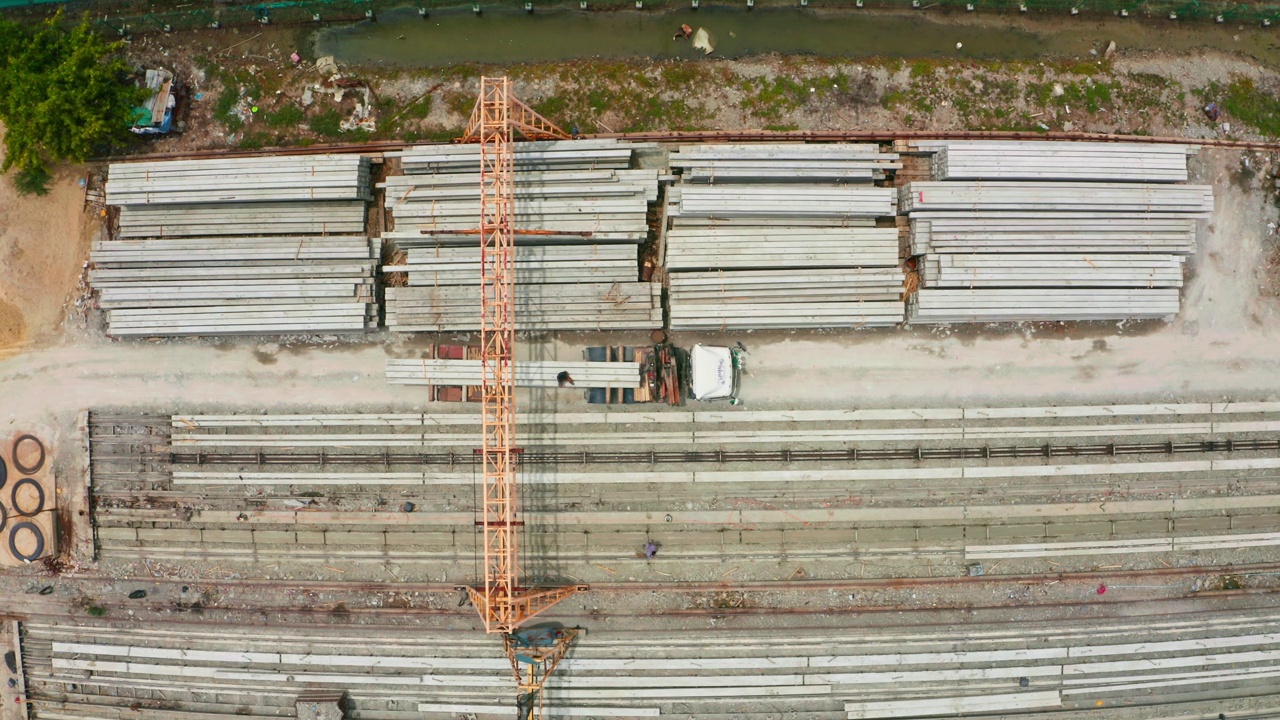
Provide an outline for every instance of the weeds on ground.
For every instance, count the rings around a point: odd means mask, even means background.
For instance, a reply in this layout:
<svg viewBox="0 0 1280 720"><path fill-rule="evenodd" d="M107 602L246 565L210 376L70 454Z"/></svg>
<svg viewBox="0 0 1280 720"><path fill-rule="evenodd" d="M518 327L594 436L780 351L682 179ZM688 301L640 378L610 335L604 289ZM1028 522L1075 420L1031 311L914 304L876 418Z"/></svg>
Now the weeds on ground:
<svg viewBox="0 0 1280 720"><path fill-rule="evenodd" d="M309 124L311 131L319 135L326 137L337 137L342 134L340 126L342 121L340 114L335 110L327 110L311 117Z"/></svg>
<svg viewBox="0 0 1280 720"><path fill-rule="evenodd" d="M1235 118L1269 136L1280 136L1280 98L1258 89L1251 78L1236 78L1227 86L1226 93L1221 102L1222 108Z"/></svg>
<svg viewBox="0 0 1280 720"><path fill-rule="evenodd" d="M240 117L233 111L241 96L238 88L229 86L223 89L214 104L213 115L215 119L223 123L227 130L233 133L239 131L244 124Z"/></svg>
<svg viewBox="0 0 1280 720"><path fill-rule="evenodd" d="M261 119L268 127L275 128L290 128L295 127L303 123L306 119L306 114L302 109L291 103L285 105L275 112L264 113Z"/></svg>

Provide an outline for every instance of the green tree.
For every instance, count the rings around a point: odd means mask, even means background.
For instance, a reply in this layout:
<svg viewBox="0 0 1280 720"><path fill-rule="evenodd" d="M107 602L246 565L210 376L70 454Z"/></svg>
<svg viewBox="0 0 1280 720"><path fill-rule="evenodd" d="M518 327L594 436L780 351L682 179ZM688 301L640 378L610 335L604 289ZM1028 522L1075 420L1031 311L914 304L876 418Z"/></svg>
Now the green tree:
<svg viewBox="0 0 1280 720"><path fill-rule="evenodd" d="M0 20L0 119L6 127L5 140L6 155L0 173L15 167L27 177L40 177L49 161L82 162L114 142L127 138L135 108L149 96L148 90L136 87L129 79L129 68L120 55L122 43L106 43L85 21L68 31L60 27L61 13L32 28Z"/></svg>

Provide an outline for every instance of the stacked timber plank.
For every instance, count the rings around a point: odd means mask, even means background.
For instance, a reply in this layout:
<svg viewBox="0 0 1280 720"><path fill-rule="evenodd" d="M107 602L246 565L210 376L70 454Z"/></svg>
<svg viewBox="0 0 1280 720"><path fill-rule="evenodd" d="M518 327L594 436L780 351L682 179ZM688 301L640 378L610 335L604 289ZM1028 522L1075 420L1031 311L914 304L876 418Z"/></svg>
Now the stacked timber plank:
<svg viewBox="0 0 1280 720"><path fill-rule="evenodd" d="M648 237L648 204L657 200L657 170L630 169L635 146L610 139L519 143L515 150L516 281L518 286L517 324L521 330L653 329L662 325L659 289L639 282L638 245ZM382 185L394 227L382 235L404 251L403 260L382 268L385 273L407 273L407 287L387 288L387 327L401 331L445 331L478 329L481 253L476 230L480 213L479 149L475 146L428 146L397 153L404 175L390 176Z"/></svg>
<svg viewBox="0 0 1280 720"><path fill-rule="evenodd" d="M918 141L915 147L933 152L932 173L942 181L912 182L900 189L900 208L910 216L910 252L918 257L920 290L908 299L908 314L912 323L1167 318L1177 314L1185 259L1195 251L1197 222L1208 217L1214 207L1211 186L1176 184L1186 179L1187 146L1117 143Z"/></svg>
<svg viewBox="0 0 1280 720"><path fill-rule="evenodd" d="M516 363L515 382L518 387L550 388L559 386L558 375L562 372L568 372L576 385L595 388L638 388L641 382L640 364L635 362L539 361L521 361ZM481 360L415 359L390 359L385 363L388 383L410 385L479 386L482 379Z"/></svg>
<svg viewBox="0 0 1280 720"><path fill-rule="evenodd" d="M1172 144L1039 141L941 140L915 142L917 148L934 150L931 160L932 177L939 180L1068 180L1122 182L1185 182L1188 178L1186 157L1197 149L1192 146Z"/></svg>
<svg viewBox="0 0 1280 720"><path fill-rule="evenodd" d="M107 204L120 207L119 239L97 242L91 254L90 282L107 314L108 334L115 336L269 334L366 331L377 326L374 280L382 242L365 237L365 206L370 197L370 160L357 155L319 155L196 160L112 164L107 185Z"/></svg>
<svg viewBox="0 0 1280 720"><path fill-rule="evenodd" d="M314 234L363 231L364 203L370 199L370 162L365 156L332 154L311 156L284 156L111 164L106 188L108 205L120 207L120 237L161 237L187 235L257 235Z"/></svg>
<svg viewBox="0 0 1280 720"><path fill-rule="evenodd" d="M225 237L98 241L92 249L89 281L99 294L99 306L108 311L108 334L113 336L284 333L360 331L376 327L377 316L374 292L374 266L380 254L381 241L357 235L347 236L229 238Z"/></svg>
<svg viewBox="0 0 1280 720"><path fill-rule="evenodd" d="M893 227L876 227L876 219L895 214L895 192L871 184L899 166L897 154L881 153L877 145L691 145L672 155L671 167L682 170L682 183L669 191L665 262L669 271L672 330L814 327L855 327L896 324L903 320L898 231Z"/></svg>

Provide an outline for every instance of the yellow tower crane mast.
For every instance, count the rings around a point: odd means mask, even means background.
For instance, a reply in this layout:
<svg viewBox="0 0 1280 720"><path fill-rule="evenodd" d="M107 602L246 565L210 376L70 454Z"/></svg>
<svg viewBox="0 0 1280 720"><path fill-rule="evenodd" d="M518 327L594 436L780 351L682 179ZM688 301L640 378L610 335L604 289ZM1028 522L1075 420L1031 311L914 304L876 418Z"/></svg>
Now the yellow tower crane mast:
<svg viewBox="0 0 1280 720"><path fill-rule="evenodd" d="M534 589L522 584L518 550L521 520L518 516L518 496L515 377L516 303L515 262L514 137L517 133L528 140L568 139L568 135L512 95L508 77L482 77L479 97L461 142L480 144L480 167L482 438L483 490L478 522L483 534L483 577L479 584L465 588L488 633L501 633L520 693L518 704L522 718L541 716L540 692L546 679L567 652L579 631L568 629L521 632L521 625L561 601L588 588L581 585Z"/></svg>

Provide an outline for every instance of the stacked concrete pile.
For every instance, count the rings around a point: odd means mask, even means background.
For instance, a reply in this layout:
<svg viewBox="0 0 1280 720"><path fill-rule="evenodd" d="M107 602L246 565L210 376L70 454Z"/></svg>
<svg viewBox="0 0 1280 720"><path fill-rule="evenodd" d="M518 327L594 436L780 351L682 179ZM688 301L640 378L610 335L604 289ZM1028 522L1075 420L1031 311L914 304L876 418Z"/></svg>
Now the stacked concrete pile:
<svg viewBox="0 0 1280 720"><path fill-rule="evenodd" d="M660 300L655 289L639 281L637 246L648 237L647 209L657 198L657 171L631 168L634 149L645 146L612 141L582 140L520 143L515 152L516 281L520 285L517 321L520 329L649 329L661 326ZM395 227L382 236L406 252L402 262L382 267L385 273L407 273L407 285L387 288L387 326L401 331L442 331L478 329L479 317L476 289L480 281L480 240L476 232L480 210L479 148L475 146L431 146L395 153L405 174L389 177L385 183L387 209Z"/></svg>
<svg viewBox="0 0 1280 720"><path fill-rule="evenodd" d="M1090 320L1170 317L1178 312L1184 260L1195 251L1197 222L1209 216L1214 205L1210 186L1176 184L1186 179L1187 146L1108 143L933 141L916 143L919 149L933 151L932 172L943 181L913 182L901 188L899 208L910 217L910 251L919 257L920 291L909 298L908 313L912 323L984 322L1034 320Z"/></svg>
<svg viewBox="0 0 1280 720"><path fill-rule="evenodd" d="M108 334L113 336L202 335L359 331L376 327L377 314L374 290L374 268L380 253L380 241L360 235L340 236L231 238L223 237L102 241L95 243L91 255L90 283L97 290L99 306L108 311Z"/></svg>
<svg viewBox="0 0 1280 720"><path fill-rule="evenodd" d="M1120 182L1187 182L1186 156L1191 148L1185 145L1168 144L1041 141L956 140L915 141L916 148L934 150L931 160L932 176L938 180L1068 180Z"/></svg>
<svg viewBox="0 0 1280 720"><path fill-rule="evenodd" d="M559 374L567 371L577 385L595 388L638 388L641 382L640 364L635 362L547 361L523 361L517 363L515 369L515 383L517 387L555 388L560 386ZM388 382L393 384L416 385L481 386L483 372L481 359L388 359L385 366Z"/></svg>
<svg viewBox="0 0 1280 720"><path fill-rule="evenodd" d="M1232 695L1272 714L1275 703L1272 614L1245 607L1211 608L1172 620L1131 602L1130 617L1088 615L1067 623L1039 619L1013 625L984 616L931 625L901 623L887 627L853 628L778 620L779 627L706 631L674 630L649 617L644 624L611 623L579 643L548 680L542 702L546 717L640 718L644 717L765 719L779 717L778 707L817 720L922 718L982 715L1033 718L1083 707L1110 707L1140 692L1153 717L1211 717L1213 712L1178 715L1228 682ZM211 625L167 623L127 629L92 620L75 625L25 622L22 642L33 720L213 720L219 717L294 717L295 697L317 687L342 687L367 718L443 720L510 717L515 691L508 662L484 634L431 627L413 632L371 623L358 628L334 624L260 625L229 633ZM208 711L233 707L235 714Z"/></svg>
<svg viewBox="0 0 1280 720"><path fill-rule="evenodd" d="M662 324L660 286L655 283L614 281L518 285L516 289L516 328L521 331L560 330L630 330L659 328ZM479 291L477 286L452 285L419 287L387 287L386 292L386 325L391 330L436 332L478 330L480 325Z"/></svg>
<svg viewBox="0 0 1280 720"><path fill-rule="evenodd" d="M556 244L572 242L640 244L647 237L646 204L656 201L657 175L655 170L631 169L634 150L651 146L607 140L576 140L516 143L515 152L515 218L518 229L541 233L517 238L520 244ZM480 153L477 145L423 146L388 155L400 159L403 175L390 176L381 186L386 189L386 206L396 225L382 236L402 248L476 244L474 233L479 215Z"/></svg>
<svg viewBox="0 0 1280 720"><path fill-rule="evenodd" d="M666 262L670 275L671 328L675 330L792 327L854 327L895 324L902 321L902 274L899 266L897 229L877 226L877 219L895 214L895 198L892 190L871 185L899 166L897 154L881 153L877 145L775 145L686 146L671 156L671 167L681 171L681 184L672 188L668 198L669 229L666 236Z"/></svg>
<svg viewBox="0 0 1280 720"><path fill-rule="evenodd" d="M364 236L365 203L370 199L368 158L352 155L321 155L112 164L107 185L107 204L119 207L119 239L96 242L91 253L90 282L107 314L108 333L114 336L158 336L361 332L377 326L374 280L381 244Z"/></svg>
<svg viewBox="0 0 1280 720"><path fill-rule="evenodd" d="M364 232L365 204L370 198L370 162L365 156L336 155L282 156L111 164L106 188L108 205L119 206L119 237L132 238L225 235L296 235Z"/></svg>

